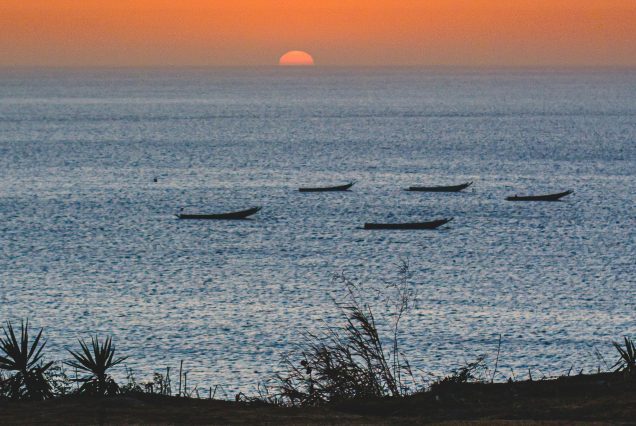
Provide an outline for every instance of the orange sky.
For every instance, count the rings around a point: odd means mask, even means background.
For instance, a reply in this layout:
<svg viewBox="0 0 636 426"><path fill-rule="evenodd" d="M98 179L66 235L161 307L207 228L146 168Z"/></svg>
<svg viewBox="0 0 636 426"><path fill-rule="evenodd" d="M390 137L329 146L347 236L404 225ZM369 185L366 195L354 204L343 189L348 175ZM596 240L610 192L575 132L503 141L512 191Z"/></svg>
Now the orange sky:
<svg viewBox="0 0 636 426"><path fill-rule="evenodd" d="M274 65L285 51L297 49L310 52L318 65L502 65L506 66L571 65L636 66L636 0L221 0L0 0L0 66L27 66L34 65L75 66Z"/></svg>

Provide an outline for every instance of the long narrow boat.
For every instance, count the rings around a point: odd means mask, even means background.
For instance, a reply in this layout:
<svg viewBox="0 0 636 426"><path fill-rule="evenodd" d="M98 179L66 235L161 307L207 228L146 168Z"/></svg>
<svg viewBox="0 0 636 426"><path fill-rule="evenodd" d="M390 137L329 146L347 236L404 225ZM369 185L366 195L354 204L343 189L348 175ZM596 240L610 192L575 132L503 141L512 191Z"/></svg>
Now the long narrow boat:
<svg viewBox="0 0 636 426"><path fill-rule="evenodd" d="M425 222L403 223L365 223L364 229L371 230L379 230L383 229L390 230L415 230L434 229L439 227L453 220L453 218L446 219L442 219L433 221Z"/></svg>
<svg viewBox="0 0 636 426"><path fill-rule="evenodd" d="M458 192L462 190L467 188L473 184L472 180L471 182L467 182L459 185L445 186L430 186L432 187L424 186L412 186L407 189L407 191L433 192Z"/></svg>
<svg viewBox="0 0 636 426"><path fill-rule="evenodd" d="M573 193L572 189L567 191L553 194L540 195L530 196L510 196L505 199L508 201L558 201L562 198Z"/></svg>
<svg viewBox="0 0 636 426"><path fill-rule="evenodd" d="M213 214L187 214L181 213L176 215L180 219L197 219L220 220L238 220L245 219L261 210L261 206L248 209L234 212Z"/></svg>
<svg viewBox="0 0 636 426"><path fill-rule="evenodd" d="M303 187L299 188L300 193L301 192L318 192L341 191L346 191L350 189L356 182L355 181L344 185L327 187Z"/></svg>

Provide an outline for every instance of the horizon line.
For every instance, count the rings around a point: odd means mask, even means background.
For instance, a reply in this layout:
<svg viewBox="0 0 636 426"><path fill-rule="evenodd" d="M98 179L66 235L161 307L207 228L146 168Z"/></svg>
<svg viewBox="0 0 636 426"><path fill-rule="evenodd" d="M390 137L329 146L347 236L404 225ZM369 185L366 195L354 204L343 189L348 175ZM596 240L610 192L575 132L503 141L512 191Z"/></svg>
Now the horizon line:
<svg viewBox="0 0 636 426"><path fill-rule="evenodd" d="M283 66L276 64L240 65L221 64L217 65L162 65L158 64L138 65L52 65L34 64L32 65L0 65L0 70L45 69L92 69L96 70L103 69L119 69L123 70L130 69L230 69L234 68L253 69L260 69L267 68L303 70L320 69L353 69L357 68L372 69L396 69L400 68L421 69L636 69L636 64L535 64L520 65L510 64L414 64L352 65L317 65L298 67Z"/></svg>

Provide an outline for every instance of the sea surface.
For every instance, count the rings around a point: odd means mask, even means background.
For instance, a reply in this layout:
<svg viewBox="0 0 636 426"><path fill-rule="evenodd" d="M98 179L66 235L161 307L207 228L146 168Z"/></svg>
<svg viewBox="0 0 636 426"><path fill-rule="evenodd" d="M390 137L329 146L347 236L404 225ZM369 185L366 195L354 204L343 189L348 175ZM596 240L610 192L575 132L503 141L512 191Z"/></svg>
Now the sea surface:
<svg viewBox="0 0 636 426"><path fill-rule="evenodd" d="M304 333L343 323L333 302L343 299L342 286L332 276L341 273L361 283L379 319L384 311L378 291L395 280L400 262L409 262L417 302L403 321L402 348L423 379L444 374L484 353L492 365L502 335L498 379L547 376L609 367L616 361L611 342L636 333L636 70L359 68L355 69L222 68L206 69L0 70L0 321L29 318L33 327L45 327L48 359L65 360L79 338L110 334L140 382L183 360L190 388L221 385L230 399L238 389L249 393L280 368L281 356L305 341ZM422 221L454 216L450 225L435 231L364 231L363 222ZM248 221L178 221L175 212L223 212L263 205L262 211ZM504 201L508 195L558 192L570 188L576 192L559 203L515 203ZM455 184L474 180L473 188L457 194L408 193L402 189L411 185ZM339 184L357 180L350 193L299 194L298 186Z"/></svg>

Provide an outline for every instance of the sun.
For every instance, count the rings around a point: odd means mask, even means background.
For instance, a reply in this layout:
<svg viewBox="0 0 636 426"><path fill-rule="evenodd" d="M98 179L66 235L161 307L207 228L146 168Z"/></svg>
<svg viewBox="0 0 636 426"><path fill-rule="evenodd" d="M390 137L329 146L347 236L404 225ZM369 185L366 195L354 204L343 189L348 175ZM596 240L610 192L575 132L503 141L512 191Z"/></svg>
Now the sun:
<svg viewBox="0 0 636 426"><path fill-rule="evenodd" d="M280 57L279 62L279 66L313 66L314 62L313 57L308 53L304 51L294 50L289 51Z"/></svg>

